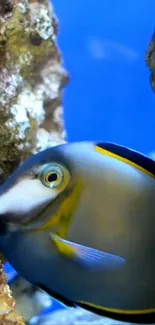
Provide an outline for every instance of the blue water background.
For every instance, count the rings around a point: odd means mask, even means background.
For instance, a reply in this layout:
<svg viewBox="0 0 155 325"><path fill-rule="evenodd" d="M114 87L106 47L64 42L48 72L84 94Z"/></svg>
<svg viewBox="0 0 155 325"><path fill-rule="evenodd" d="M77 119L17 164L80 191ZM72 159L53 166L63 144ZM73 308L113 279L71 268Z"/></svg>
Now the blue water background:
<svg viewBox="0 0 155 325"><path fill-rule="evenodd" d="M112 141L126 145L143 152L148 153L155 149L155 139L154 135L155 125L155 95L152 91L149 81L150 75L149 71L145 63L145 56L147 48L154 30L155 20L154 14L155 4L154 0L131 1L117 0L83 0L76 1L70 0L54 0L55 9L60 21L60 28L59 43L63 56L65 65L70 73L71 81L65 92L64 100L65 112L65 124L67 129L69 141L88 140L95 140Z"/></svg>

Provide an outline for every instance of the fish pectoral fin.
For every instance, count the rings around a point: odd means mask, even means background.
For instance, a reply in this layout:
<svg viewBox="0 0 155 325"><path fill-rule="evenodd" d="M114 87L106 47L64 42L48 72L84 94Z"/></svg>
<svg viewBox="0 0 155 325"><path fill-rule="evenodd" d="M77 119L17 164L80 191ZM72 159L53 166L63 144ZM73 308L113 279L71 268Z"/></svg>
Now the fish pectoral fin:
<svg viewBox="0 0 155 325"><path fill-rule="evenodd" d="M65 257L69 258L73 260L82 266L91 269L97 269L95 270L104 269L114 269L124 265L125 264L125 260L121 257L95 249L85 246L71 242L61 238L54 234L49 235L55 244L60 254Z"/></svg>
<svg viewBox="0 0 155 325"><path fill-rule="evenodd" d="M70 242L65 241L67 240L64 240L58 236L54 234L50 234L51 239L52 239L56 246L60 254L66 257L74 257L75 254L76 256L76 251L72 245L70 245Z"/></svg>

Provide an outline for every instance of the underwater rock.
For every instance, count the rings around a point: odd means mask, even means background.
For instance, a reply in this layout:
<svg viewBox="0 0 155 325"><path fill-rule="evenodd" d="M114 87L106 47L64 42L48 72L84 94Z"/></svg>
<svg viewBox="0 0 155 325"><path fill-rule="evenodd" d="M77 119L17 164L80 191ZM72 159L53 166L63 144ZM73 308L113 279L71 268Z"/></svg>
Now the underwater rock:
<svg viewBox="0 0 155 325"><path fill-rule="evenodd" d="M3 325L24 325L24 321L22 317L17 314L15 310L15 301L12 296L12 293L7 283L7 278L4 272L2 264L0 262L0 324Z"/></svg>
<svg viewBox="0 0 155 325"><path fill-rule="evenodd" d="M152 36L152 38L147 50L146 57L146 63L150 70L150 81L153 91L155 91L155 31Z"/></svg>
<svg viewBox="0 0 155 325"><path fill-rule="evenodd" d="M65 141L65 134L63 124L62 96L64 87L66 86L69 80L68 74L63 66L62 58L57 45L56 41L58 30L58 23L52 6L48 1L26 0L3 0L0 4L0 140L0 178L1 182L10 175L19 164L31 154L57 143Z"/></svg>

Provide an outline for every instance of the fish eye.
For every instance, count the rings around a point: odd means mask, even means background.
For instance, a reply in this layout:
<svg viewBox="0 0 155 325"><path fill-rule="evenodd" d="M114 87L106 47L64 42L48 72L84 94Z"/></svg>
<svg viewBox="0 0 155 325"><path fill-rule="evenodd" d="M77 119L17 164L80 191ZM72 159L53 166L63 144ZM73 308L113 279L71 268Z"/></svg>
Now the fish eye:
<svg viewBox="0 0 155 325"><path fill-rule="evenodd" d="M56 169L58 170L53 169L55 170L49 171L46 173L45 174L45 181L48 186L49 184L49 187L54 187L58 186L62 183L63 179L63 174L60 170Z"/></svg>
<svg viewBox="0 0 155 325"><path fill-rule="evenodd" d="M66 176L68 176L68 181L69 179L69 174L67 175L68 172L67 171L63 166L57 165L52 165L54 164L47 166L41 171L40 176L41 177L39 177L42 183L47 187L51 188L55 188L61 186L64 182L65 175Z"/></svg>
<svg viewBox="0 0 155 325"><path fill-rule="evenodd" d="M55 172L50 172L52 173L48 173L46 177L47 182L50 183L57 181L58 177L58 174Z"/></svg>

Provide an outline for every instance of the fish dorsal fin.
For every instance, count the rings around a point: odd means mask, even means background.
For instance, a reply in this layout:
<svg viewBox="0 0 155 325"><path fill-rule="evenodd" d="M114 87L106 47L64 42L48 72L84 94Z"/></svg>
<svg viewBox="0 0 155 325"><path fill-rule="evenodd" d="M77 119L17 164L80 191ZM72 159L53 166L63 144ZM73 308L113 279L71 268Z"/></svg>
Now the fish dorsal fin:
<svg viewBox="0 0 155 325"><path fill-rule="evenodd" d="M103 142L99 143L96 143L95 146L96 151L100 153L111 157L117 159L130 165L140 170L146 174L154 178L155 178L155 161L147 156L134 150L121 145L116 144L114 143Z"/></svg>

